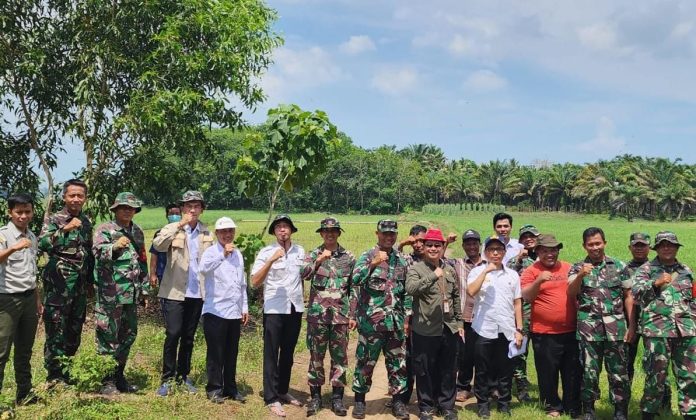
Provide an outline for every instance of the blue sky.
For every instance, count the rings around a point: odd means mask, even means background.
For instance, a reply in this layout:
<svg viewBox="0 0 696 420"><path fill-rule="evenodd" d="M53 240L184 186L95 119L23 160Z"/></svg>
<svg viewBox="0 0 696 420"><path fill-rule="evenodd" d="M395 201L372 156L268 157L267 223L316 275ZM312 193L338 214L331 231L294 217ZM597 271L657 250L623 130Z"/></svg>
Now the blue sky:
<svg viewBox="0 0 696 420"><path fill-rule="evenodd" d="M261 82L269 99L253 113L245 112L246 119L253 124L265 120L265 112L280 103L295 103L308 110L320 109L357 144L366 148L390 143L402 147L417 143L432 143L442 148L450 159L468 158L478 162L515 158L526 164L539 160L584 163L625 153L683 159L687 164L696 162L696 1L596 1L461 1L274 0L267 2L280 14L275 29L286 41L274 54L274 63Z"/></svg>

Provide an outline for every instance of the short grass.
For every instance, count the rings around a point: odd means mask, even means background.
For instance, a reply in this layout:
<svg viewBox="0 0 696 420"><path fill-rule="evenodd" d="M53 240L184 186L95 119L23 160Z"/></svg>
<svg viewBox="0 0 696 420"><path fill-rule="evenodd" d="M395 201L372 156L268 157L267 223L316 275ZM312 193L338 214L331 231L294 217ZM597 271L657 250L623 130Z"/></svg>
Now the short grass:
<svg viewBox="0 0 696 420"><path fill-rule="evenodd" d="M223 418L248 419L264 418L266 414L260 394L262 386L262 351L261 320L257 318L242 335L238 365L238 381L242 390L250 394L247 404L227 403L219 406L209 403L202 392L194 396L179 392L170 398L157 398L154 393L158 386L164 333L160 317L156 314L141 319L137 339L132 349L126 375L143 389L139 394L119 397L113 400L105 400L93 395L77 396L71 389L47 394L46 403L16 409L17 418L86 419L137 418L142 419L197 418ZM685 245L680 258L689 265L696 265L696 254L689 252L692 246L696 246L696 225L692 223L627 222L623 220L609 220L604 216L586 216L555 213L513 213L515 228L527 223L535 224L542 232L553 232L564 244L561 258L573 262L582 259L584 255L581 243L582 230L590 226L597 226L606 230L608 254L625 260L630 257L627 248L628 236L635 231L644 231L653 236L660 230L674 230ZM472 212L456 216L440 216L417 213L398 216L402 239L410 226L416 223L440 227L446 232L453 231L460 235L465 229L473 228L488 236L491 232L491 214ZM375 244L375 223L384 216L338 215L346 231L340 241L348 249L358 254ZM264 225L267 215L262 212L209 210L203 213L203 221L211 225L220 216L231 216L238 225L237 233L259 233ZM325 213L291 214L299 230L293 239L308 250L320 243L319 235L314 232ZM134 220L145 230L148 246L156 229L166 222L163 209L145 208ZM192 377L203 390L205 383L205 342L202 331L198 332L193 356ZM34 381L38 388L45 378L43 363L43 329L40 325L32 360ZM637 368L632 391L631 418L639 416L638 405L645 377L641 369ZM535 405L513 406L513 415L517 418L541 419L546 417ZM602 400L597 407L600 418L610 418L612 409L608 403L606 376L602 375ZM94 351L94 327L89 322L84 329L81 351ZM7 397L14 395L13 369L11 359L5 370L5 393ZM531 354L528 362L530 381L537 382ZM303 329L296 351L299 355L306 351ZM293 381L304 385L303 372L295 371ZM460 418L476 418L472 411L460 411ZM452 246L453 256L462 256L461 246ZM673 408L676 413L676 391L673 395ZM265 235L265 240L269 243L272 237Z"/></svg>

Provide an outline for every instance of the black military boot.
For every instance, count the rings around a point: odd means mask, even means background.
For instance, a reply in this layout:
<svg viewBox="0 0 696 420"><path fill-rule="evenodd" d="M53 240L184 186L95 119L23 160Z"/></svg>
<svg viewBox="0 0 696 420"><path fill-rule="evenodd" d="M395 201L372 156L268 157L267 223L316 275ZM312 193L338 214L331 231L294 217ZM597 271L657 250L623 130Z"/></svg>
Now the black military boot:
<svg viewBox="0 0 696 420"><path fill-rule="evenodd" d="M352 417L356 419L364 419L365 417L366 406L365 403L365 393L355 393L355 401L352 413Z"/></svg>
<svg viewBox="0 0 696 420"><path fill-rule="evenodd" d="M395 418L403 420L409 420L410 416L406 407L403 401L403 397L400 395L396 395L392 397L392 413Z"/></svg>
<svg viewBox="0 0 696 420"><path fill-rule="evenodd" d="M125 365L119 365L116 372L115 377L115 385L118 391L126 393L134 393L138 391L138 387L134 385L129 384L126 379L124 373Z"/></svg>
<svg viewBox="0 0 696 420"><path fill-rule="evenodd" d="M628 403L626 402L622 402L615 405L615 409L613 419L616 420L627 420L628 414Z"/></svg>
<svg viewBox="0 0 696 420"><path fill-rule="evenodd" d="M310 400L307 405L307 417L312 416L317 414L322 407L321 392L321 386L310 386Z"/></svg>
<svg viewBox="0 0 696 420"><path fill-rule="evenodd" d="M641 419L644 420L654 420L656 414L643 411L641 413Z"/></svg>
<svg viewBox="0 0 696 420"><path fill-rule="evenodd" d="M594 402L590 402L588 403L582 403L583 413L583 415L582 420L596 420L596 418L594 410Z"/></svg>
<svg viewBox="0 0 696 420"><path fill-rule="evenodd" d="M118 395L120 393L116 385L116 380L115 375L110 375L105 377L102 382L102 386L100 390L100 394L109 397Z"/></svg>
<svg viewBox="0 0 696 420"><path fill-rule="evenodd" d="M332 406L332 410L335 415L342 417L347 415L347 411L343 403L344 387L335 387L335 385L332 389L332 396L331 400Z"/></svg>

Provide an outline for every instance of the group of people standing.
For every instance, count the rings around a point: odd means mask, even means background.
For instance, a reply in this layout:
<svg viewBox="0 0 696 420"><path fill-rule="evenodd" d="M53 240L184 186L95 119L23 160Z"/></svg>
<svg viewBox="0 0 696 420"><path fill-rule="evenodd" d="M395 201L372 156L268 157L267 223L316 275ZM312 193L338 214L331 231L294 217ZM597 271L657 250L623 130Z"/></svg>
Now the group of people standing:
<svg viewBox="0 0 696 420"><path fill-rule="evenodd" d="M263 289L263 399L272 414L285 418L283 404L304 405L288 392L295 348L306 311L310 398L306 408L308 417L322 410L322 386L331 383L331 410L338 416L348 415L343 400L347 384L349 331L358 330L352 385L355 400L351 415L358 419L366 417L366 394L370 391L374 368L380 353L384 354L393 416L408 419L407 407L415 387L421 420L437 415L456 420L455 402L476 398L478 417L488 418L494 401L500 413L510 415L513 384L520 401L530 401L526 359L528 339L533 346L540 401L548 416L594 419L602 363L606 367L615 420L627 419L638 337L643 337L646 385L640 405L643 418L652 419L671 398L667 369L672 364L681 414L687 419L696 419L696 282L691 270L675 258L682 245L673 232L658 232L652 244L657 256L649 261L650 236L637 231L628 238L632 260L627 264L606 255L604 231L593 226L582 233L586 258L572 265L559 259L563 245L552 234L542 233L532 224L521 227L519 241L511 238L512 216L501 212L493 217L494 234L484 238L472 228L462 233L463 258L449 259L444 252L458 235L416 225L405 240L397 243L398 223L390 219L377 222L376 245L356 257L338 242L344 230L336 218L328 217L316 228L322 243L307 254L291 237L298 230L287 214L275 216L268 231L276 240L257 254L250 273L252 287ZM143 232L132 220L143 204L130 192L118 193L111 208L115 218L94 228L82 211L88 193L85 183L74 178L63 185L64 209L49 217L38 238L28 228L33 216L33 198L19 193L8 198L10 223L0 229L0 382L13 343L18 402L35 402L29 363L39 316L46 328L45 365L50 384L71 383L70 372L61 364L62 356L73 356L79 347L88 293L96 290L95 307L97 352L115 358L118 368L104 378L101 392L106 395L138 390L127 381L123 370L136 335L138 298L158 287L166 333L159 396L167 397L177 383L190 392L198 392L190 374L195 333L202 316L207 349L207 397L216 404L228 399L246 401L236 384L237 351L242 326L249 321L246 276L242 254L235 246L236 222L225 216L216 221L213 233L200 219L206 204L200 191L187 191L176 206L167 206L168 223L155 234L151 249L151 275L148 270ZM44 299L36 291L38 252L47 252L48 260L42 274ZM328 348L332 362L327 376L323 361ZM305 309L304 280L309 284L309 299ZM408 255L401 251L408 245L414 250Z"/></svg>

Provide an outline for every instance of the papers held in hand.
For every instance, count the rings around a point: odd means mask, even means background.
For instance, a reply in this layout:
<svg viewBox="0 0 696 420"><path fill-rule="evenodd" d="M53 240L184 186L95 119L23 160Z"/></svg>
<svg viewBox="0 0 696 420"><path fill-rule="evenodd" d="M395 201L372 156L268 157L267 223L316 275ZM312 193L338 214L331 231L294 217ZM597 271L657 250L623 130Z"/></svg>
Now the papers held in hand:
<svg viewBox="0 0 696 420"><path fill-rule="evenodd" d="M509 346L508 357L511 359L524 353L526 350L528 342L528 338L527 336L523 336L522 344L520 348L517 348L515 341L516 340L512 340L509 342Z"/></svg>

